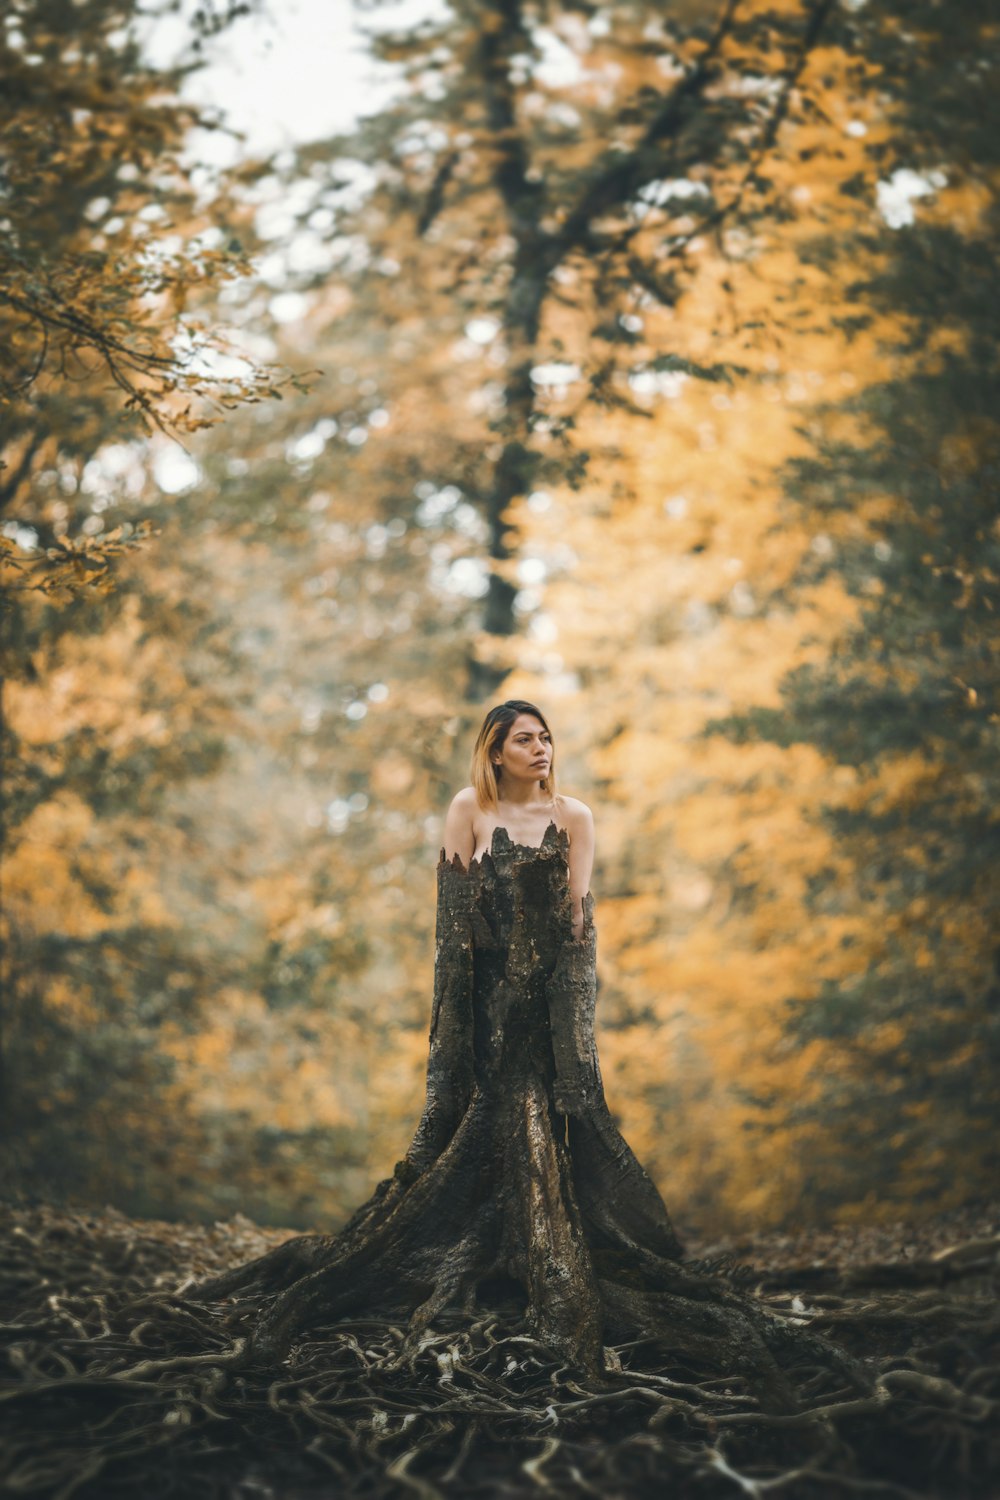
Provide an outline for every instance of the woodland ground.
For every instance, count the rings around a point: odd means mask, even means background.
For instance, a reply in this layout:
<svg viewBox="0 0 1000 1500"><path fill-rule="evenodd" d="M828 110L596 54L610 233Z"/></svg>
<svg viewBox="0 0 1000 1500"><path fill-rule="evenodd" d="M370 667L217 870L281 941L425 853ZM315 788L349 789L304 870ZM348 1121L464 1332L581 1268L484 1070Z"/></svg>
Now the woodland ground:
<svg viewBox="0 0 1000 1500"><path fill-rule="evenodd" d="M287 1500L333 1495L581 1496L765 1496L991 1497L1000 1494L1000 1326L996 1296L1000 1259L1000 1202L981 1203L919 1223L846 1225L688 1241L691 1256L727 1263L734 1283L862 1356L874 1373L871 1397L822 1388L821 1377L799 1372L803 1411L783 1416L761 1412L737 1381L711 1381L635 1343L617 1350L622 1369L602 1390L584 1389L534 1342L511 1307L437 1319L414 1357L401 1354L402 1330L391 1321L357 1320L297 1347L280 1370L248 1369L220 1313L176 1294L183 1281L261 1254L292 1232L259 1227L243 1216L210 1225L132 1219L112 1209L68 1208L23 1198L5 1203L0 1240L3 1473L11 1495L166 1497Z"/></svg>

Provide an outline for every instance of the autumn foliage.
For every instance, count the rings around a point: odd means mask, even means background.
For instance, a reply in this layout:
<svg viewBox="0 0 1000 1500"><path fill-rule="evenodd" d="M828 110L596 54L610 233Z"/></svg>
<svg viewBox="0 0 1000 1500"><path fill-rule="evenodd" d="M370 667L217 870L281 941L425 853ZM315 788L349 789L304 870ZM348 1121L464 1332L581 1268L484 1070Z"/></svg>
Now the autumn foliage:
<svg viewBox="0 0 1000 1500"><path fill-rule="evenodd" d="M442 821L484 706L508 694L540 701L552 718L561 786L592 805L597 825L598 1039L609 1105L684 1230L924 1214L972 1201L995 1176L1000 987L997 975L998 266L995 25L985 6L751 4L721 9L714 30L689 5L663 24L625 3L528 22L517 5L459 6L436 28L379 42L412 85L351 136L206 181L180 151L194 114L129 41L130 8L24 3L0 53L10 212L0 257L6 666L5 1065L10 1178L156 1215L208 1217L240 1210L272 1224L335 1225L399 1156L420 1111L430 1008L434 874Z"/></svg>

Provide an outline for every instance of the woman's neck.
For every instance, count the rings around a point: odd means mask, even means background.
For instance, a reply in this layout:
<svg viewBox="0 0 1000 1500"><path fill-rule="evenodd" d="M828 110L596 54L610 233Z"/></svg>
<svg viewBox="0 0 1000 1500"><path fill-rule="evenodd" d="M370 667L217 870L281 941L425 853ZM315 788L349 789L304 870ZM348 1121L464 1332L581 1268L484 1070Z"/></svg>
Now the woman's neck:
<svg viewBox="0 0 1000 1500"><path fill-rule="evenodd" d="M535 783L527 783L522 786L516 784L498 789L498 801L499 805L524 807L533 805L548 806L552 804L554 800L549 792L543 790Z"/></svg>

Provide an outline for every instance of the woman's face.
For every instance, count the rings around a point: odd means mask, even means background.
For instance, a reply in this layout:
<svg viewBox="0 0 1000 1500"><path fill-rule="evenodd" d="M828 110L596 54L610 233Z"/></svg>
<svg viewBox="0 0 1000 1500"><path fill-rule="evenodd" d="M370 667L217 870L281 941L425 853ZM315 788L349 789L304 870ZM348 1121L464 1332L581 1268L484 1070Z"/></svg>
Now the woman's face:
<svg viewBox="0 0 1000 1500"><path fill-rule="evenodd" d="M549 732L533 714L519 714L512 724L500 750L493 753L494 762L500 766L502 776L524 781L540 781L545 779L551 767L553 750Z"/></svg>

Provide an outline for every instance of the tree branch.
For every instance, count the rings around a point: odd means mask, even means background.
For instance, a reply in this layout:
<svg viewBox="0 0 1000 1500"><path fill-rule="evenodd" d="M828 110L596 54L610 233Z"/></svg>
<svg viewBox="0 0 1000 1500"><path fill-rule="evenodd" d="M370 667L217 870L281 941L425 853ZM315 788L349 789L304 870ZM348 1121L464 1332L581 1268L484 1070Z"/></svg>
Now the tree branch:
<svg viewBox="0 0 1000 1500"><path fill-rule="evenodd" d="M651 150L667 137L676 137L685 124L692 103L699 98L712 75L712 65L732 27L741 0L726 0L711 37L693 69L682 78L664 100L631 153L606 151L597 173L567 216L558 233L561 259L568 249L586 240L592 219L624 201L663 166L661 159L651 160Z"/></svg>

